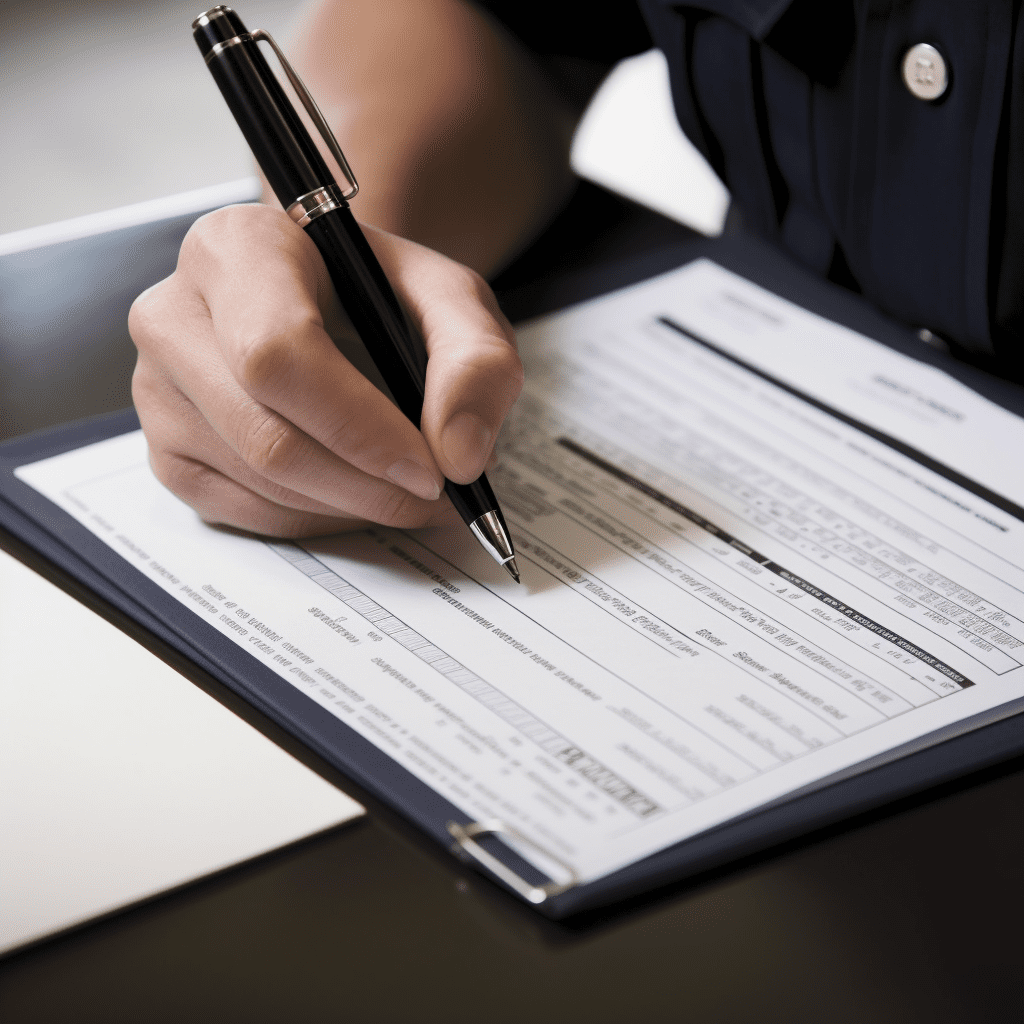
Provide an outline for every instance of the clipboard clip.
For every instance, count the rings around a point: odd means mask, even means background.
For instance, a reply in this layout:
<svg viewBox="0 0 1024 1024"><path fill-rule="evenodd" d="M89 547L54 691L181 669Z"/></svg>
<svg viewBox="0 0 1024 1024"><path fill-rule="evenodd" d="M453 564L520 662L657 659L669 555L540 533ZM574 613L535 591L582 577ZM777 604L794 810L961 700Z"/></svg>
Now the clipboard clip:
<svg viewBox="0 0 1024 1024"><path fill-rule="evenodd" d="M473 822L463 825L453 821L447 822L447 830L456 841L450 850L461 859L471 858L531 904L539 905L549 898L557 895L579 884L580 878L573 867L546 849L498 819L493 819L481 822ZM505 836L515 843L533 848L545 858L563 868L568 876L568 881L562 883L554 882L538 885L528 882L477 842L476 838L485 835Z"/></svg>

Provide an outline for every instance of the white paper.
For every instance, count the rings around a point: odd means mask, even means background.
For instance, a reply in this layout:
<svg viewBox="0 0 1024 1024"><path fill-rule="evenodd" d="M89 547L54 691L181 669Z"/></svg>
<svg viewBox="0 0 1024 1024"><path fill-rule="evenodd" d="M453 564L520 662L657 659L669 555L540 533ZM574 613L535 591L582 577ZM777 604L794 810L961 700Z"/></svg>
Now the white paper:
<svg viewBox="0 0 1024 1024"><path fill-rule="evenodd" d="M292 757L122 632L7 554L0 551L0 953L345 822L363 812L359 805Z"/></svg>
<svg viewBox="0 0 1024 1024"><path fill-rule="evenodd" d="M1006 453L1024 451L1024 423L945 377L801 310L704 261L640 286L533 323L519 331L529 385L503 435L500 462L491 475L512 530L525 585L517 588L458 527L407 534L385 529L298 544L272 543L209 529L153 480L141 434L125 436L24 468L18 473L186 605L476 819L501 819L588 879L912 742L928 742L966 720L1009 715L1024 695L1024 522L913 459L694 341L663 318L886 431L1012 498L1021 480L1000 480L982 450L998 435ZM877 383L879 377L912 385L931 405ZM553 861L519 850L557 877Z"/></svg>

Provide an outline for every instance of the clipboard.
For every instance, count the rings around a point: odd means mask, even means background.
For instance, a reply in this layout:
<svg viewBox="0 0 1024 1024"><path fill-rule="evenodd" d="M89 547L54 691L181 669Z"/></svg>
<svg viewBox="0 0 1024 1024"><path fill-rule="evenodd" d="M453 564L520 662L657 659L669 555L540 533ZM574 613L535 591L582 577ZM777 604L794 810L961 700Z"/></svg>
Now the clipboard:
<svg viewBox="0 0 1024 1024"><path fill-rule="evenodd" d="M130 410L21 438L0 447L0 525L225 685L434 840L552 920L594 909L715 867L952 778L1024 753L1024 713L974 729L967 721L956 736L926 748L909 750L848 778L761 809L665 849L587 884L549 878L500 840L505 829L500 821L474 821L363 737L294 688L150 581L73 519L15 476L16 467L137 429L138 418ZM595 267L576 267L554 281L543 274L505 278L506 308L515 315L539 312L625 284L705 255L780 295L945 370L1018 415L1024 414L1024 392L923 346L855 298L814 279L782 259L775 250L746 238L712 241L688 239Z"/></svg>

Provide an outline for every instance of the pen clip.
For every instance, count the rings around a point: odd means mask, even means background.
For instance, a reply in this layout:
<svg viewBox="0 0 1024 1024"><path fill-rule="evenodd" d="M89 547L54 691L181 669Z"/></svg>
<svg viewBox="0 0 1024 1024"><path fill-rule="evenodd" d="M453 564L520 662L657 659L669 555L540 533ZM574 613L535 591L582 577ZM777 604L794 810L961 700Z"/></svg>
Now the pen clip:
<svg viewBox="0 0 1024 1024"><path fill-rule="evenodd" d="M348 200L354 197L360 189L350 166L335 137L313 98L277 43L269 33L262 29L256 29L249 34L254 42L266 41L274 51L299 99L320 133L330 152L337 162L349 187L341 194L343 199Z"/></svg>

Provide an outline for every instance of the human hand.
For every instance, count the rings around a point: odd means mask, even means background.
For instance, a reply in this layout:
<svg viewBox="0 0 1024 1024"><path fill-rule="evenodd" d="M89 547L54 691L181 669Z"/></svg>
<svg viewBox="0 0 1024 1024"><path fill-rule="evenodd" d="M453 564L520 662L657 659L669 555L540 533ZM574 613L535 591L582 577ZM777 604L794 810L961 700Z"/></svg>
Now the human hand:
<svg viewBox="0 0 1024 1024"><path fill-rule="evenodd" d="M156 476L206 520L272 536L304 536L357 528L369 521L409 529L446 519L451 506L440 500L445 477L461 484L476 480L488 461L498 430L522 387L522 372L512 331L482 277L432 250L367 226L363 228L388 278L426 342L428 362L421 432L337 349L326 328L354 335L339 307L325 267L312 241L280 210L254 205L224 208L200 219L186 235L175 272L135 300L128 326L139 353L132 389Z"/></svg>

